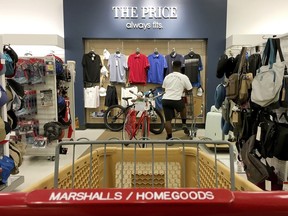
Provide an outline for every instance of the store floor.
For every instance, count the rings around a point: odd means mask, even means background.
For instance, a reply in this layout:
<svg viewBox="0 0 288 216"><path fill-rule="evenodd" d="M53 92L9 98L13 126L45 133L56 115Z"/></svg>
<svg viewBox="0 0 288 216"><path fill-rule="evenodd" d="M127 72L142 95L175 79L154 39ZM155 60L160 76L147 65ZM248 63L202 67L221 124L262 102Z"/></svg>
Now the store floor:
<svg viewBox="0 0 288 216"><path fill-rule="evenodd" d="M19 175L24 176L24 183L17 187L15 191L20 191L34 184L54 172L54 162L50 160L46 157L34 156L24 156L24 160L22 166L20 167L20 171ZM101 129L88 129L86 130L77 130L75 134L75 140L81 139L96 140L106 140L110 138L114 138L121 139L121 132L112 132ZM72 162L72 153L71 155L72 150L68 149L68 153L65 155L60 155L60 167L64 166ZM229 158L228 154L224 152L217 155L219 160L228 166L230 165ZM87 145L85 145L76 148L75 158L77 158L81 155L86 151L88 147ZM182 130L173 132L173 136L182 139L189 139L189 137L184 134ZM151 139L159 139L157 140L165 139L166 134L165 131L161 134L156 136L151 133ZM201 137L205 135L205 130L199 129L197 132L197 137Z"/></svg>
<svg viewBox="0 0 288 216"><path fill-rule="evenodd" d="M24 176L24 183L17 187L15 191L20 191L34 184L54 172L54 162L48 159L48 157L38 156L24 156L23 163L19 169L20 171L19 175ZM85 130L76 130L75 135L75 140L81 138L85 138L91 140L95 140L106 130L100 129L89 129ZM68 148L68 153L65 155L60 155L60 165L61 167L71 163L73 157L71 153L73 151ZM85 152L88 146L82 146L76 148L75 154L75 158L77 158Z"/></svg>

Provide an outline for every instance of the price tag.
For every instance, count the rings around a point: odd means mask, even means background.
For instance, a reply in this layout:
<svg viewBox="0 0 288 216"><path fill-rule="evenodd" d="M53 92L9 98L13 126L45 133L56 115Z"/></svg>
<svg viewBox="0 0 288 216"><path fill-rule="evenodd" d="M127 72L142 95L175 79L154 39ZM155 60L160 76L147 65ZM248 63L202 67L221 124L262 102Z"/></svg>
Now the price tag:
<svg viewBox="0 0 288 216"><path fill-rule="evenodd" d="M53 64L48 64L47 66L46 64L47 71L54 71L54 67Z"/></svg>
<svg viewBox="0 0 288 216"><path fill-rule="evenodd" d="M261 128L259 125L257 128L256 140L259 141L261 140Z"/></svg>
<svg viewBox="0 0 288 216"><path fill-rule="evenodd" d="M116 63L116 67L120 66L119 65L119 62L117 58Z"/></svg>
<svg viewBox="0 0 288 216"><path fill-rule="evenodd" d="M265 187L266 191L271 191L272 189L271 181L269 180L265 180Z"/></svg>
<svg viewBox="0 0 288 216"><path fill-rule="evenodd" d="M3 64L5 64L5 59L1 59L1 64L5 65Z"/></svg>
<svg viewBox="0 0 288 216"><path fill-rule="evenodd" d="M284 191L288 191L288 182L286 180L284 183L283 181L283 186L282 190Z"/></svg>

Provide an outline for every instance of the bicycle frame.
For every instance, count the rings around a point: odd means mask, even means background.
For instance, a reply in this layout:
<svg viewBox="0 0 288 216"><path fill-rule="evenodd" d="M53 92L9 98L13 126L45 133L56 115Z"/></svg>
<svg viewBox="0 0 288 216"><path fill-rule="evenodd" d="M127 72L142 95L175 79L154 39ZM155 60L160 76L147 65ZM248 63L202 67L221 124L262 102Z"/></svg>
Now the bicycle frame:
<svg viewBox="0 0 288 216"><path fill-rule="evenodd" d="M150 123L150 118L148 114L147 110L144 110L141 115L139 119L136 123L136 127L135 128L132 132L130 139L135 138L136 140L136 135L140 128L141 125L142 127L142 135L145 135L141 137L144 138L144 139L148 137L149 137ZM145 131L144 122L147 121L147 134L145 134ZM140 112L139 110L138 112Z"/></svg>

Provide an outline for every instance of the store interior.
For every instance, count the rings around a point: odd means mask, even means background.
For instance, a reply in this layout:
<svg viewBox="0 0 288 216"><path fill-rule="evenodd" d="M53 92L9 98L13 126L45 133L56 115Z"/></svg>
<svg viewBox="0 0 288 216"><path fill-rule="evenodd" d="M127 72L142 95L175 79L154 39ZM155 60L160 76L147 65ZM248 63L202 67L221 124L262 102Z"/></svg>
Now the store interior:
<svg viewBox="0 0 288 216"><path fill-rule="evenodd" d="M235 13L240 6L231 0L224 0L218 5L206 0L193 10L193 14L187 15L187 10L191 10L191 4L196 2L180 1L177 12L174 18L168 19L162 17L142 19L133 17L120 18L115 15L106 14L117 1L112 0L97 4L90 0L86 0L84 4L80 4L75 0L69 4L69 0L65 0L60 3L55 1L48 6L53 13L53 19L49 21L50 13L45 13L39 16L49 25L37 31L28 27L24 30L19 27L19 32L13 31L0 31L0 47L8 45L14 49L20 59L41 58L48 68L49 61L53 62L54 67L51 71L56 72L56 58L46 60L48 56L56 56L63 60L64 65L73 65L70 69L72 80L62 85L67 87L70 106L69 115L72 120L69 133L67 126L61 139L55 141L56 146L59 141L91 141L106 138L122 139L121 132L111 132L105 128L103 117L98 113L104 112L108 107L104 105L106 97L99 97L100 105L94 108L85 107L82 56L92 51L100 56L103 66L109 69L108 60L104 54L104 49L111 54L119 52L127 57L138 50L147 56L156 51L164 56L169 55L173 50L184 56L192 51L201 56L203 67L199 72L200 84L203 89L203 93L199 95L197 85L193 90L193 99L186 105L193 109L193 115L188 117L187 123L195 133L186 135L178 128L182 121L178 116L173 123L174 137L183 140L205 140L228 141L234 144L237 138L231 129L228 133L222 131L222 111L215 107L215 97L216 87L226 80L216 76L220 58L224 53L228 57L235 57L240 54L243 47L247 47L247 55L258 53L263 54L268 38L280 39L284 59L288 59L288 37L286 28L270 29L266 26L278 27L260 17L261 22L247 21L240 22ZM37 183L54 172L54 148L37 148L29 143L31 148L27 147L22 163L17 174L10 177L7 184L2 187L3 191L19 192L32 185ZM59 91L57 77L47 76L45 82L38 85L28 86L24 84L25 90L37 90L37 106L41 108L36 113L32 113L39 121L40 129L39 134L43 136L45 123L57 120L58 111L56 106ZM233 151L233 158L229 158L229 148L218 148L219 161L228 167L232 166L229 160L233 160L235 172L247 181L247 177L241 160L239 161L239 150L235 144ZM277 174L282 183L288 181L287 161L272 157L267 161L276 168ZM131 87L129 83L110 83L109 70L107 75L100 74L100 81L94 85L107 89L109 85L115 86L118 94L118 100L121 101L121 87ZM132 21L158 21L157 28L153 29L128 29L126 24ZM40 93L52 90L53 105L40 105L41 99ZM61 167L71 163L72 153L75 149L68 148L66 154L60 155ZM144 85L135 85L143 92L162 85L149 83ZM82 145L76 148L76 158L82 156L87 150L88 146ZM1 111L3 120L8 122L7 109L5 106ZM86 16L74 12L85 8L90 4ZM1 151L3 155L9 155L9 141ZM153 136L153 139L164 140L166 135L164 130L161 135ZM207 18L197 13L197 9L206 10ZM201 149L209 154L215 153L208 147ZM1 84L6 85L6 79L2 75ZM275 24L285 16L278 18L275 13ZM16 133L12 131L8 136L16 137ZM27 21L32 22L32 17L25 17ZM245 11L247 7L242 7L241 12ZM195 15L201 18L196 22ZM141 4L137 3L137 7L141 9ZM11 16L5 12L3 16ZM105 14L107 19L101 19ZM173 4L171 0L166 4ZM185 32L181 26L185 26ZM240 26L238 30L234 26ZM210 2L209 6L204 4ZM23 121L21 115L19 120ZM5 3L8 7L10 3Z"/></svg>

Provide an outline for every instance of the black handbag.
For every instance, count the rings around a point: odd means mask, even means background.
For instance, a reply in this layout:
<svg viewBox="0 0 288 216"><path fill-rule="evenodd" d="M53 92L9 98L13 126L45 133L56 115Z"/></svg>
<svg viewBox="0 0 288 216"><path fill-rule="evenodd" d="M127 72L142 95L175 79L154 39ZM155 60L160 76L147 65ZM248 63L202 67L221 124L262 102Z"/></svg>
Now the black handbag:
<svg viewBox="0 0 288 216"><path fill-rule="evenodd" d="M274 173L274 167L270 167L266 160L266 164L262 163L261 158L262 157L258 157L255 151L257 151L255 149L256 135L252 135L244 144L241 150L241 154L242 160L244 164L244 169L248 180L253 183L255 184L259 184L263 182L271 176L271 173Z"/></svg>
<svg viewBox="0 0 288 216"><path fill-rule="evenodd" d="M280 160L284 160L287 161L288 159L288 125L284 123L277 123L277 125L275 139L273 153L274 157L275 157Z"/></svg>

